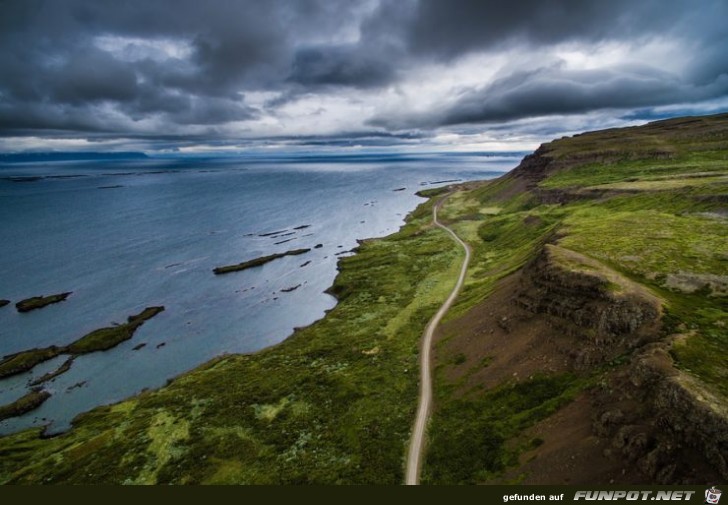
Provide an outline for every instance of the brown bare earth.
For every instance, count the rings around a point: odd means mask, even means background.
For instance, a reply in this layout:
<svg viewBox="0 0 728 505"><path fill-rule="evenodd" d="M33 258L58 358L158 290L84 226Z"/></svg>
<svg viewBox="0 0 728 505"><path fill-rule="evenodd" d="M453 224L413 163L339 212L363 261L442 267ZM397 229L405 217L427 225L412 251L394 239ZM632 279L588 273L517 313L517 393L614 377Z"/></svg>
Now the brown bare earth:
<svg viewBox="0 0 728 505"><path fill-rule="evenodd" d="M435 357L435 363L453 363L455 356L462 353L468 357L467 366L446 365L445 375L454 384L460 384L455 394L493 387L505 381L525 379L539 372L553 373L574 369L573 358L569 358L569 341L547 316L533 314L513 304L513 294L522 282L522 271L503 280L493 294L484 302L461 318L447 322L438 334ZM605 483L615 480L624 483L632 481L623 471L635 477L634 482L644 481L638 470L626 467L618 461L604 456L608 443L592 434L592 419L596 414L594 395L588 392L582 394L573 402L531 428L525 433L524 438L538 438L544 441L542 445L521 455L519 467L506 473L498 482L510 482L522 475L520 482L527 484L541 484L545 482L556 484ZM450 333L455 335L444 342L441 337Z"/></svg>
<svg viewBox="0 0 728 505"><path fill-rule="evenodd" d="M456 397L468 397L507 383L519 383L540 375L569 372L585 377L597 377L597 386L582 391L574 400L508 442L512 446L524 446L530 440L538 440L540 444L519 454L518 464L486 483L583 484L669 482L693 482L710 475L718 479L721 469L706 464L706 451L711 442L698 433L713 430L714 436L723 436L723 418L710 411L718 403L707 400L699 428L681 438L665 431L662 426L696 410L694 397L682 392L698 386L686 383L687 377L676 370L668 353L670 341L661 341L661 302L646 290L595 261L548 243L540 256L523 269L501 280L490 296L466 314L443 325L436 337L434 360ZM685 396L682 400L664 400L662 411L652 403L661 393L671 398Z"/></svg>

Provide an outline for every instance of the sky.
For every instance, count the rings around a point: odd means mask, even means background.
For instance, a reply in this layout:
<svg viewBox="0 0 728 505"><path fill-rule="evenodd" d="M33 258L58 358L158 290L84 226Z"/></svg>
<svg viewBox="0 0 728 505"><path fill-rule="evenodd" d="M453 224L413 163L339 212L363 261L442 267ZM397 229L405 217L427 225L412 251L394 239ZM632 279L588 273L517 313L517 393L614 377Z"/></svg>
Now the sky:
<svg viewBox="0 0 728 505"><path fill-rule="evenodd" d="M511 151L530 150L549 139L582 131L642 123L663 117L728 111L728 0L242 0L0 0L0 151L137 150L154 153L190 153L282 150L424 150Z"/></svg>

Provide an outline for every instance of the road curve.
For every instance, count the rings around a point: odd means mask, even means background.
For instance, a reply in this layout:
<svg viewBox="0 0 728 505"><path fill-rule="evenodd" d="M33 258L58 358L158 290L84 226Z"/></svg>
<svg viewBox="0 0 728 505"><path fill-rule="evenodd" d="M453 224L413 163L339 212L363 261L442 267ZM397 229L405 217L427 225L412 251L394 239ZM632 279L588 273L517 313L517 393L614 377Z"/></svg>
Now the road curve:
<svg viewBox="0 0 728 505"><path fill-rule="evenodd" d="M407 455L405 485L419 485L420 475L426 428L429 417L432 398L431 369L431 345L434 332L441 320L455 301L464 282L471 257L471 250L468 244L461 240L454 231L438 221L437 214L438 210L449 195L445 195L433 208L433 220L434 224L449 233L452 237L465 251L465 256L457 282L447 299L427 325L422 337L420 360L420 384L419 405Z"/></svg>

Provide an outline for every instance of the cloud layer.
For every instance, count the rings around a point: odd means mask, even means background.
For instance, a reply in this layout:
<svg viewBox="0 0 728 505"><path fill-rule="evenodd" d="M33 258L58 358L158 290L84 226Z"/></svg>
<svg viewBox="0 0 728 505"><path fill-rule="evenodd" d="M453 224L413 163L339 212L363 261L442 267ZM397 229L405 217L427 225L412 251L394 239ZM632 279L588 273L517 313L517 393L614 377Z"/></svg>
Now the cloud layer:
<svg viewBox="0 0 728 505"><path fill-rule="evenodd" d="M474 143L487 147L568 130L568 125L619 123L674 113L719 111L728 108L728 5L724 0L614 0L609 2L581 0L499 2L478 0L298 0L234 1L159 0L153 1L11 0L0 5L0 149L29 145L18 139L84 139L94 142L143 141L146 149L184 145L267 143L329 145L370 145L422 142L436 145ZM559 127L543 128L557 118Z"/></svg>

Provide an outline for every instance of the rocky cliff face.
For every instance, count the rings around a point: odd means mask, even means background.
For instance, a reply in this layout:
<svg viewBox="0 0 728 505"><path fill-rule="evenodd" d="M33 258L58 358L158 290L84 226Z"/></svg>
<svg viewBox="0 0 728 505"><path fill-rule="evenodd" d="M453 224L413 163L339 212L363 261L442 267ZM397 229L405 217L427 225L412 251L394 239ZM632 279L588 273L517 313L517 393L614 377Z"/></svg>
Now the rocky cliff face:
<svg viewBox="0 0 728 505"><path fill-rule="evenodd" d="M646 289L590 258L556 245L546 245L541 253L525 268L520 287L514 297L514 302L529 312L549 319L550 323L568 337L573 346L567 352L575 368L583 370L610 363L624 363L608 369L594 400L593 433L608 441L606 454L638 469L652 481L663 484L716 482L728 478L728 414L720 401L700 386L698 382L674 367L669 352L672 337L664 335L661 323L661 301Z"/></svg>
<svg viewBox="0 0 728 505"><path fill-rule="evenodd" d="M514 298L517 304L533 313L545 314L553 317L553 323L576 340L571 354L578 366L587 366L611 360L631 349L658 338L659 333L661 309L659 300L646 290L594 260L555 245L546 245L543 251L526 269L523 290Z"/></svg>
<svg viewBox="0 0 728 505"><path fill-rule="evenodd" d="M541 181L557 168L552 158L547 154L549 153L548 144L542 144L538 149L531 154L525 156L521 162L508 176L517 179L523 180L527 182L527 189L533 189Z"/></svg>
<svg viewBox="0 0 728 505"><path fill-rule="evenodd" d="M594 429L596 433L611 440L612 455L637 465L640 470L655 482L664 484L679 483L700 483L724 481L728 478L728 414L719 400L688 375L674 368L668 342L658 342L646 346L635 353L629 364L612 377L608 388L599 395L600 413L594 420Z"/></svg>

